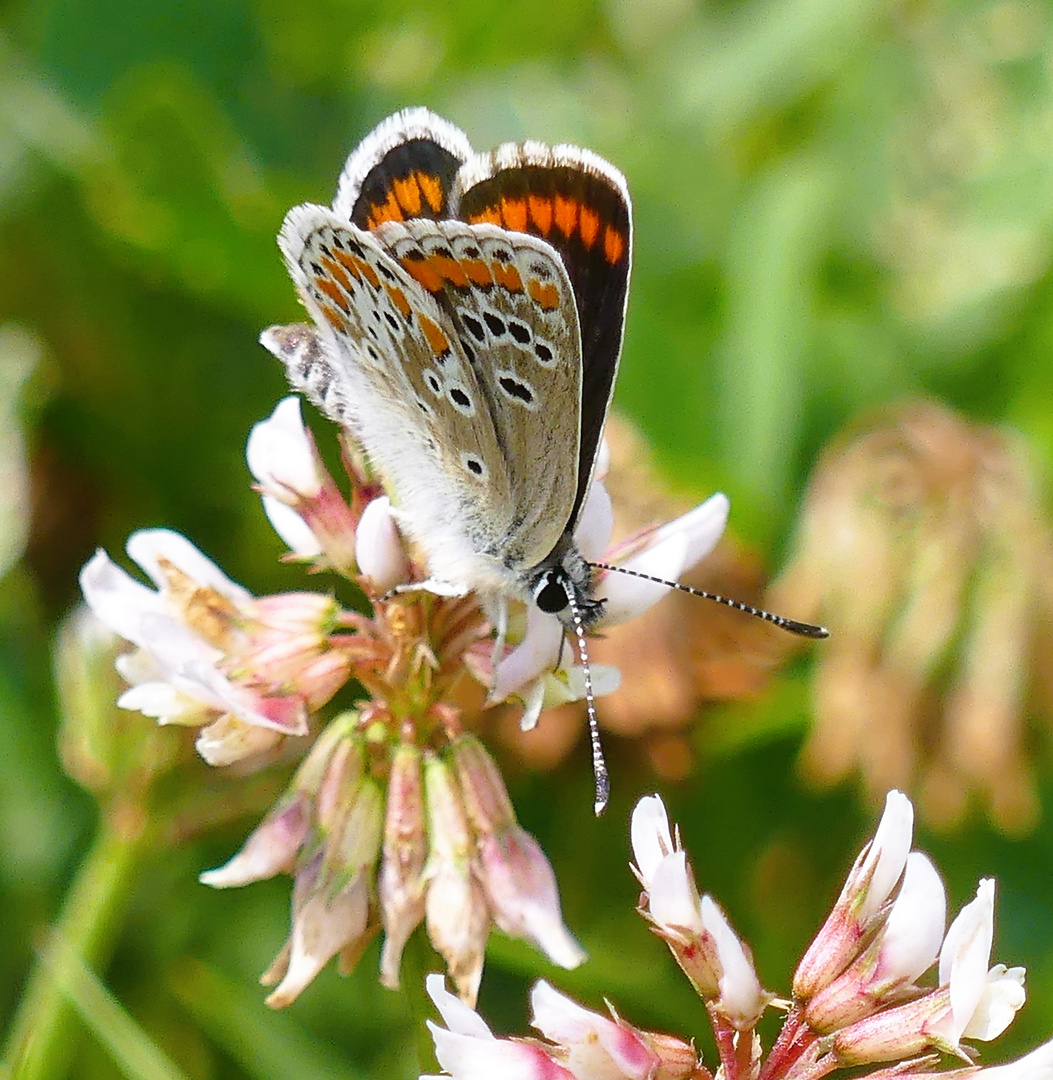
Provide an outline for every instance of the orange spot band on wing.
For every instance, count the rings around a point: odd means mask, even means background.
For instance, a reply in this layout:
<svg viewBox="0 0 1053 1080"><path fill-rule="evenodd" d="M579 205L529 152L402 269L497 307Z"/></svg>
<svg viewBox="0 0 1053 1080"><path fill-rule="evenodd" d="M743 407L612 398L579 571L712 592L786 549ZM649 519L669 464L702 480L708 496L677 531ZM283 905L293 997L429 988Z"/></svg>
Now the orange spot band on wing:
<svg viewBox="0 0 1053 1080"><path fill-rule="evenodd" d="M579 229L582 240L587 249L591 249L597 238L600 227L600 219L598 214L589 207L582 205L579 218Z"/></svg>
<svg viewBox="0 0 1053 1080"><path fill-rule="evenodd" d="M438 325L426 315L418 314L418 319L430 347L436 356L440 356L449 352L450 346L446 335Z"/></svg>
<svg viewBox="0 0 1053 1080"><path fill-rule="evenodd" d="M525 232L527 228L528 217L527 212L527 204L525 199L502 199L501 204L502 217L506 228L512 231Z"/></svg>
<svg viewBox="0 0 1053 1080"><path fill-rule="evenodd" d="M419 188L432 211L437 214L444 208L444 193L439 178L433 175L417 172L414 175Z"/></svg>
<svg viewBox="0 0 1053 1080"><path fill-rule="evenodd" d="M413 173L407 178L394 180L392 185L395 196L402 210L408 218L419 216L421 208L421 192L416 179L417 174Z"/></svg>
<svg viewBox="0 0 1053 1080"><path fill-rule="evenodd" d="M511 264L503 264L495 261L491 265L491 271L497 284L512 293L521 293L523 289L522 279L517 268Z"/></svg>
<svg viewBox="0 0 1053 1080"><path fill-rule="evenodd" d="M462 266L456 259L435 254L430 257L428 261L438 275L460 288L469 288L469 280Z"/></svg>
<svg viewBox="0 0 1053 1080"><path fill-rule="evenodd" d="M386 201L382 204L372 204L370 210L367 223L371 230L384 221L404 221L404 215L397 199L394 191L389 191Z"/></svg>
<svg viewBox="0 0 1053 1080"><path fill-rule="evenodd" d="M529 195L528 200L530 215L539 232L545 235L551 230L553 218L553 208L551 200L535 195Z"/></svg>
<svg viewBox="0 0 1053 1080"><path fill-rule="evenodd" d="M467 277L471 283L477 287L486 288L493 285L493 279L485 262L476 259L470 260L462 260L461 264Z"/></svg>
<svg viewBox="0 0 1053 1080"><path fill-rule="evenodd" d="M429 261L405 258L401 260L401 264L412 277L421 285L430 292L434 293L443 290L443 280L431 265Z"/></svg>
<svg viewBox="0 0 1053 1080"><path fill-rule="evenodd" d="M568 237L576 230L579 205L575 200L556 195L553 200L555 221L558 228Z"/></svg>
<svg viewBox="0 0 1053 1080"><path fill-rule="evenodd" d="M337 331L347 333L349 329L348 321L338 312L334 310L327 305L321 305L322 312L325 317Z"/></svg>
<svg viewBox="0 0 1053 1080"><path fill-rule="evenodd" d="M411 318L411 307L402 289L391 285L386 285L385 288L390 298L404 318L408 320Z"/></svg>
<svg viewBox="0 0 1053 1080"><path fill-rule="evenodd" d="M328 296L345 312L350 310L347 298L338 285L332 280L328 278L317 277L314 279L317 287Z"/></svg>
<svg viewBox="0 0 1053 1080"><path fill-rule="evenodd" d="M380 287L380 281L376 272L368 263L361 259L353 256L351 257L361 273L375 290Z"/></svg>
<svg viewBox="0 0 1053 1080"><path fill-rule="evenodd" d="M625 238L617 229L607 225L604 237L604 255L608 262L613 265L620 261L625 252L626 246Z"/></svg>
<svg viewBox="0 0 1053 1080"><path fill-rule="evenodd" d="M320 259L321 264L342 287L346 292L350 293L353 287L351 280L338 263L333 260L323 256Z"/></svg>
<svg viewBox="0 0 1053 1080"><path fill-rule="evenodd" d="M469 224L490 223L488 224L502 225L503 223L500 211L497 207L488 207L470 216L469 220Z"/></svg>
<svg viewBox="0 0 1053 1080"><path fill-rule="evenodd" d="M559 294L556 286L550 283L543 283L536 279L531 279L528 284L527 291L530 297L542 310L547 311L555 310L559 304Z"/></svg>
<svg viewBox="0 0 1053 1080"><path fill-rule="evenodd" d="M338 249L334 253L334 257L343 267L349 271L355 280L361 280L361 272L357 264L362 261L345 252Z"/></svg>

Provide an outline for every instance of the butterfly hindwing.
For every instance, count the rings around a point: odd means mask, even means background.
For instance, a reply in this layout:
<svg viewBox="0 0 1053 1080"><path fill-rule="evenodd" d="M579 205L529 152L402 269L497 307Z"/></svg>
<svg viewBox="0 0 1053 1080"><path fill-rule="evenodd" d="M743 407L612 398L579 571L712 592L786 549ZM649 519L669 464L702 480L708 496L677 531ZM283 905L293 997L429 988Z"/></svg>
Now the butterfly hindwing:
<svg viewBox="0 0 1053 1080"><path fill-rule="evenodd" d="M496 437L509 474L513 525L502 546L505 565L518 570L537 565L553 550L570 520L575 498L575 477L567 458L578 443L581 388L580 336L573 290L559 256L546 242L489 225L472 226L453 220L438 222L418 220L402 224L388 223L377 229L377 238L439 304L475 372L493 420Z"/></svg>
<svg viewBox="0 0 1053 1080"><path fill-rule="evenodd" d="M529 143L504 145L489 153L472 156L459 171L450 199L454 215L470 223L485 223L543 238L559 254L574 290L580 323L582 363L581 398L581 433L572 524L577 519L586 496L614 384L621 348L631 260L631 205L624 177L603 159L580 148Z"/></svg>
<svg viewBox="0 0 1053 1080"><path fill-rule="evenodd" d="M460 166L473 153L467 137L456 127L424 108L410 108L389 117L374 129L350 155L342 172L333 211L361 229L372 229L384 221L401 221L419 217L434 219L448 216L448 198L454 178Z"/></svg>
<svg viewBox="0 0 1053 1080"><path fill-rule="evenodd" d="M291 379L324 408L331 408L362 446L389 489L410 539L426 544L450 582L479 579L479 559L496 558L513 524L511 484L484 391L456 336L446 330L446 317L434 298L368 232L343 224L331 210L307 204L289 213L279 241L294 280L319 329L320 346L311 342L289 350ZM464 559L474 560L472 572L461 572Z"/></svg>

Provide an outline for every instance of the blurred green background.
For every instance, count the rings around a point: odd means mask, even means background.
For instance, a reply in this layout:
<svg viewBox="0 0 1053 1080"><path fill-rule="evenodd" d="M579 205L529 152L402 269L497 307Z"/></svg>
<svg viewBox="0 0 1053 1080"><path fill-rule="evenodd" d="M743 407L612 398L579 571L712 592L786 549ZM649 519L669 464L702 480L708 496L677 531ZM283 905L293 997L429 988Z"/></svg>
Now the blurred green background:
<svg viewBox="0 0 1053 1080"><path fill-rule="evenodd" d="M118 556L129 531L156 524L181 530L255 593L302 586L249 489L243 441L285 390L280 368L255 342L261 327L299 317L273 238L286 209L301 200L328 202L347 151L380 119L403 105L426 104L465 129L477 148L526 137L588 145L626 172L635 203L636 257L618 406L640 425L673 483L700 496L719 488L731 495L733 532L780 565L816 452L860 410L912 394L936 396L974 419L1011 425L1029 446L1040 489L1053 462L1053 5L1039 0L713 0L554 0L373 4L342 0L36 0L4 5L0 33L0 761L0 1009L13 1015L28 971L96 830L96 805L61 769L51 651L56 626L77 599L76 571L98 544ZM195 880L235 850L287 772L249 781L185 766L187 815L171 824L163 848L136 861L99 943L100 975L137 1023L191 1078L416 1076L411 1016L403 998L377 987L375 945L348 980L326 971L286 1014L270 1014L255 980L285 939L288 881L217 894ZM794 765L808 721L803 663L757 709L780 710L778 722L702 751L692 777L665 792L705 890L714 893L754 950L763 984L785 994L793 967L876 817L850 784L822 795L804 791ZM653 779L632 769L630 743L613 747L614 800L604 821L593 821L586 755L580 748L556 775L510 774L520 821L538 836L558 871L568 921L592 959L569 976L495 934L479 1005L498 1031L526 1031L526 986L541 973L596 1008L606 995L630 1021L707 1040L703 1011L664 949L633 912L637 889L627 869L626 814ZM1029 1005L987 1060L1002 1060L1053 1034L1053 792L1048 741L1034 740L1045 817L1030 835L1007 841L977 815L956 833L919 839L937 857L956 910L988 873L1001 882L996 959L1029 966ZM99 1040L76 1021L63 1036L70 1077L122 1076Z"/></svg>

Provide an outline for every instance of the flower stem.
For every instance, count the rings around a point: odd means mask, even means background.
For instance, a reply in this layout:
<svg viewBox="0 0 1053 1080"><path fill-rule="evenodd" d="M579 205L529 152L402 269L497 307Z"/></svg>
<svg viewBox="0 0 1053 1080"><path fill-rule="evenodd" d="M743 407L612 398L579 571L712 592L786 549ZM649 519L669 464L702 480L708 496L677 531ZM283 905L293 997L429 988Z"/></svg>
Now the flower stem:
<svg viewBox="0 0 1053 1080"><path fill-rule="evenodd" d="M413 1035L418 1054L419 1071L421 1075L437 1075L442 1071L435 1054L435 1049L424 1020L436 1018L436 1011L425 989L425 979L429 973L443 969L444 964L426 941L422 928L418 927L410 937L404 950L400 976L400 982L414 1025Z"/></svg>
<svg viewBox="0 0 1053 1080"><path fill-rule="evenodd" d="M65 947L91 968L104 967L112 949L146 844L145 818L138 808L125 808L126 812L104 812L96 838L67 893L57 922L52 931ZM69 1045L74 1035L74 1019L55 971L37 957L7 1036L3 1058L10 1068L10 1080L58 1080L68 1074L70 1065Z"/></svg>

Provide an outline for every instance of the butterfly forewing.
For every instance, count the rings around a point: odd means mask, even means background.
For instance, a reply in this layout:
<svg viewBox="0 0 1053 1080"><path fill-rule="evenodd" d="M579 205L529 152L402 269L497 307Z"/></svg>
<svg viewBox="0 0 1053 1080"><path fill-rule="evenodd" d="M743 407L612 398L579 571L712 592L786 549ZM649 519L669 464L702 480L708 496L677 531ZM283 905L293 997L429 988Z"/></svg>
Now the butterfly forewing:
<svg viewBox="0 0 1053 1080"><path fill-rule="evenodd" d="M567 452L578 445L581 386L580 337L573 291L559 255L545 242L488 225L471 226L457 221L413 221L403 224L387 223L377 230L376 237L439 304L475 372L492 417L497 441L505 460L513 503L512 526L503 543L502 559L510 569L521 570L537 565L550 554L565 530L574 508L575 476Z"/></svg>
<svg viewBox="0 0 1053 1080"><path fill-rule="evenodd" d="M422 107L404 110L388 118L375 128L349 156L339 182L333 210L359 228L371 229L385 221L402 221L420 217L433 219L448 216L448 196L459 167L472 153L467 137L453 125Z"/></svg>
<svg viewBox="0 0 1053 1080"><path fill-rule="evenodd" d="M280 243L305 303L320 328L322 350L310 349L311 381L304 386L321 405L339 403L341 420L361 443L392 494L408 534L437 556L437 575L454 584L486 578L486 559L500 567L503 540L513 529L514 505L505 455L500 448L485 393L456 336L444 329L445 317L437 303L369 233L340 223L331 211L307 205L290 212ZM303 367L303 346L289 355Z"/></svg>
<svg viewBox="0 0 1053 1080"><path fill-rule="evenodd" d="M572 521L578 518L588 487L614 384L621 347L631 259L631 206L624 178L611 165L587 151L567 146L550 147L529 141L523 145L507 144L487 154L473 155L459 171L450 199L456 216L472 224L485 222L542 238L558 252L574 290L580 326L582 355L581 434Z"/></svg>

